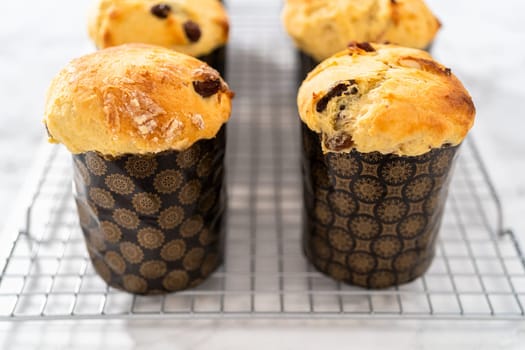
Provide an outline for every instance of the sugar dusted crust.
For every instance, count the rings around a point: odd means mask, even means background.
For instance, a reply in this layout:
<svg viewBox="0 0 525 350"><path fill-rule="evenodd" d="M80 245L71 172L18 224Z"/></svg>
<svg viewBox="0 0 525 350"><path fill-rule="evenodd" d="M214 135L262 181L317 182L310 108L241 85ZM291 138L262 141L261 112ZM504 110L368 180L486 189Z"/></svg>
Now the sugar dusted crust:
<svg viewBox="0 0 525 350"><path fill-rule="evenodd" d="M72 61L53 80L48 91L45 113L45 123L52 142L63 143L73 154L96 151L105 155L139 154L156 153L168 150L184 150L199 140L213 138L230 116L232 93L216 71L197 59L163 48L137 44L131 44L99 51ZM213 88L204 98L194 87L194 83L205 84L210 80Z"/></svg>
<svg viewBox="0 0 525 350"><path fill-rule="evenodd" d="M217 48L225 45L228 40L229 32L229 20L224 7L219 0L169 0L165 1L153 0L97 0L89 19L88 27L90 36L98 48L105 48L128 43L142 43L163 46L195 57L207 55Z"/></svg>
<svg viewBox="0 0 525 350"><path fill-rule="evenodd" d="M394 154L408 156L417 156L447 144L456 145L461 143L473 125L475 114L475 108L470 96L460 81L452 74L451 70L434 61L428 53L420 50L388 45L353 43L345 50L324 61L310 73L300 88L298 96L298 107L302 121L312 130L322 135L323 148L324 152L348 152L354 149L364 153L377 151L386 154Z"/></svg>
<svg viewBox="0 0 525 350"><path fill-rule="evenodd" d="M388 42L414 48L426 48L433 40L441 25L439 21L432 13L423 0L286 0L282 15L284 25L297 46L303 51L319 61L324 59L343 49L350 41L365 42Z"/></svg>

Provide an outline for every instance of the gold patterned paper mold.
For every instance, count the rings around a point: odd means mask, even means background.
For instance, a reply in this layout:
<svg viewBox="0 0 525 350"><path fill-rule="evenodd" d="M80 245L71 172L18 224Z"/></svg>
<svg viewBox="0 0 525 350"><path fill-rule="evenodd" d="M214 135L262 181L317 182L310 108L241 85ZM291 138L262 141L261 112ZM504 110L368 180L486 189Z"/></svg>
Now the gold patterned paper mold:
<svg viewBox="0 0 525 350"><path fill-rule="evenodd" d="M93 265L98 274L112 287L132 293L146 295L173 292L196 286L204 281L221 264L223 252L223 215L225 208L225 192L223 188L225 140L225 125L215 139L199 141L185 151L170 151L154 155L127 155L109 159L93 152L74 155L74 167L75 197L81 226Z"/></svg>
<svg viewBox="0 0 525 350"><path fill-rule="evenodd" d="M440 228L452 170L459 146L438 148L420 156L384 155L380 153L361 153L355 150L348 153L323 153L319 136L302 123L305 210L303 243L306 256L317 269L337 280L367 288L385 288L409 282L423 275L433 260L438 232Z"/></svg>

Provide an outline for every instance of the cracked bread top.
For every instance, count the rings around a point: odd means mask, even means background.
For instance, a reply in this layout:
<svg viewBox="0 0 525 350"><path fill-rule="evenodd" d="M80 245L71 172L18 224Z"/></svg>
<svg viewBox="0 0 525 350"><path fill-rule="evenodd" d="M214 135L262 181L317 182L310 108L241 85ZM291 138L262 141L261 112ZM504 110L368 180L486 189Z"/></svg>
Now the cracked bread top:
<svg viewBox="0 0 525 350"><path fill-rule="evenodd" d="M230 117L232 93L217 71L195 58L163 48L139 44L130 44L102 50L73 60L54 78L48 90L44 122L48 131L50 142L62 143L74 154L95 151L108 156L157 153L170 150L185 150L199 140L213 138Z"/></svg>
<svg viewBox="0 0 525 350"><path fill-rule="evenodd" d="M282 13L282 20L288 32L294 41L297 47L318 61L322 60L345 48L350 41L367 42L389 42L404 46L422 49L428 47L433 40L441 25L437 18L432 13L423 0L287 0Z"/></svg>
<svg viewBox="0 0 525 350"><path fill-rule="evenodd" d="M322 147L324 152L349 152L355 149L361 153L376 152L409 156L417 156L446 145L459 145L473 125L475 114L475 107L469 94L451 70L438 63L425 51L397 46L365 43L353 43L345 50L325 60L312 71L300 87L297 101L301 120L312 130L322 136Z"/></svg>

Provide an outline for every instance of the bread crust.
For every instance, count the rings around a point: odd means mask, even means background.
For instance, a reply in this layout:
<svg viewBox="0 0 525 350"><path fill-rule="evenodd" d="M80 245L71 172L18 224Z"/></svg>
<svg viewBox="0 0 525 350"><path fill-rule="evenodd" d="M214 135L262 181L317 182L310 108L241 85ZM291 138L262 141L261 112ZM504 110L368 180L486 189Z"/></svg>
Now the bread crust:
<svg viewBox="0 0 525 350"><path fill-rule="evenodd" d="M404 46L423 49L430 45L441 25L439 21L432 13L423 0L287 0L282 13L282 20L286 29L294 41L297 47L318 61L322 60L345 48L350 41L364 42L376 42L381 43L388 42Z"/></svg>
<svg viewBox="0 0 525 350"><path fill-rule="evenodd" d="M230 117L232 93L217 71L195 58L164 48L140 44L129 44L99 51L74 60L65 67L52 81L48 91L45 109L45 122L51 142L62 143L74 154L95 151L105 155L116 156L124 154L142 154L157 153L169 150L185 150L199 140L213 138Z"/></svg>
<svg viewBox="0 0 525 350"><path fill-rule="evenodd" d="M88 24L89 34L97 47L101 49L128 43L142 43L161 46L181 52L195 57L204 56L227 43L229 34L229 20L224 7L219 0L169 0L165 1L153 0L98 0L91 13ZM159 10L155 11L155 6L164 6Z"/></svg>
<svg viewBox="0 0 525 350"><path fill-rule="evenodd" d="M300 88L297 101L301 120L312 130L322 135L324 152L350 152L353 148L364 153L379 151L384 154L394 154L406 156L417 156L448 144L454 146L461 143L473 125L475 114L475 108L470 96L462 84L449 69L438 63L425 51L391 45L369 44L353 44L347 49L325 60L310 73Z"/></svg>

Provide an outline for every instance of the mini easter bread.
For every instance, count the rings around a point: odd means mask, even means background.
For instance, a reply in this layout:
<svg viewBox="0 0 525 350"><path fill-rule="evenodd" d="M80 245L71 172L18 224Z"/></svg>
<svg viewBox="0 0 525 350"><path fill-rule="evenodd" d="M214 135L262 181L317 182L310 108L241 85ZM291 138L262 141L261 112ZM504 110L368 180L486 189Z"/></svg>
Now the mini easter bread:
<svg viewBox="0 0 525 350"><path fill-rule="evenodd" d="M232 92L216 71L197 59L168 49L139 44L130 44L100 51L72 61L52 82L49 90L45 111L45 120L51 141L62 143L74 154L95 151L105 155L140 154L156 153L171 150L185 150L199 140L213 138L230 117Z"/></svg>
<svg viewBox="0 0 525 350"><path fill-rule="evenodd" d="M229 20L223 5L219 0L169 0L165 1L153 0L97 0L97 4L93 11L89 21L89 34L99 49L129 43L142 43L162 46L171 49L196 57L208 55L214 50L225 45L228 40L229 28Z"/></svg>
<svg viewBox="0 0 525 350"><path fill-rule="evenodd" d="M350 41L389 42L405 46L423 49L427 47L433 40L441 25L432 13L423 0L287 0L282 15L284 25L298 48L318 62L342 50Z"/></svg>
<svg viewBox="0 0 525 350"><path fill-rule="evenodd" d="M457 145L461 143L474 123L475 108L471 98L461 83L450 70L438 63L425 51L397 46L363 43L354 43L345 50L327 59L311 72L301 86L298 97L299 112L302 120L311 130L321 135L323 140L323 150L327 152L348 152L354 149L360 152L376 152L408 156L417 156L444 145Z"/></svg>

